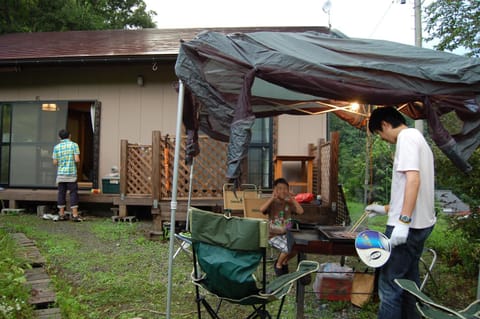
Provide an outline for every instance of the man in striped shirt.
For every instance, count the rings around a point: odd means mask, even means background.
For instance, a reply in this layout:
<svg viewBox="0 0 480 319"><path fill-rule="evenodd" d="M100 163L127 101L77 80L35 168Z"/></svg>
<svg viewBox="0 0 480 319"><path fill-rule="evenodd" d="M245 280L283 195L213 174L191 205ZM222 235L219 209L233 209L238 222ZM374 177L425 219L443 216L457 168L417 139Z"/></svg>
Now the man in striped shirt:
<svg viewBox="0 0 480 319"><path fill-rule="evenodd" d="M70 140L71 136L67 130L63 129L59 131L59 137L61 140L54 148L52 157L53 159L53 164L57 166L57 177L56 182L58 186L58 196L57 200L59 211L59 220L65 220L66 194L68 190L70 194L70 204L72 211L73 221L81 221L78 215L78 196L77 173L77 163L80 162L80 152L78 144Z"/></svg>

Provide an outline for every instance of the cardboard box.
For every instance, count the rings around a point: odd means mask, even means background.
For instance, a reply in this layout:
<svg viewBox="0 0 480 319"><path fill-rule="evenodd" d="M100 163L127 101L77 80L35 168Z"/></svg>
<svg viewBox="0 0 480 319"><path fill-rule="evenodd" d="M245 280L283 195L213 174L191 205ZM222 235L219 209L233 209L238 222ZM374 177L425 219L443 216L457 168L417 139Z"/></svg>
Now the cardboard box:
<svg viewBox="0 0 480 319"><path fill-rule="evenodd" d="M120 179L118 178L103 178L102 181L102 192L108 194L119 194L120 192Z"/></svg>

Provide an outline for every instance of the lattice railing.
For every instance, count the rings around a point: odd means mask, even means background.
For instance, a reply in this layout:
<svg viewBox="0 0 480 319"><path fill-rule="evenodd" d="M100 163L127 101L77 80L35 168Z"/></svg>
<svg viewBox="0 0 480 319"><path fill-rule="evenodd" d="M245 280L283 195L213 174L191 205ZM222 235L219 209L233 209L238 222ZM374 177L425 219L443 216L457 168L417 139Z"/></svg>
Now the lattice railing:
<svg viewBox="0 0 480 319"><path fill-rule="evenodd" d="M217 141L205 136L199 138L200 154L194 158L192 188L192 197L198 198L201 197L222 197L222 188L225 181L227 157L227 143ZM186 165L185 160L185 139L182 139L180 154L178 183L177 188L177 197L188 197L190 178L190 165ZM174 166L174 156L175 138L167 138L168 150L168 164L164 166L161 172L162 185L171 185ZM161 187L161 197L171 197L171 187ZM166 171L165 167L169 168ZM165 157L161 160L164 161Z"/></svg>
<svg viewBox="0 0 480 319"><path fill-rule="evenodd" d="M152 149L151 145L147 145L129 144L127 150L128 150L127 173L127 194L131 195L135 195L152 194Z"/></svg>
<svg viewBox="0 0 480 319"><path fill-rule="evenodd" d="M153 154L151 146L132 144L128 144L127 165L127 195L152 195L152 181L155 180L160 180L160 198L171 197L172 193L172 188L174 164L175 138L164 136L160 144L160 179L153 178L152 158ZM196 198L215 197L222 197L222 188L225 181L227 156L227 143L220 142L204 136L199 137L200 154L194 158L192 188L192 197ZM188 197L190 178L190 166L185 164L185 138L182 138L180 153L178 177L177 190L177 197Z"/></svg>

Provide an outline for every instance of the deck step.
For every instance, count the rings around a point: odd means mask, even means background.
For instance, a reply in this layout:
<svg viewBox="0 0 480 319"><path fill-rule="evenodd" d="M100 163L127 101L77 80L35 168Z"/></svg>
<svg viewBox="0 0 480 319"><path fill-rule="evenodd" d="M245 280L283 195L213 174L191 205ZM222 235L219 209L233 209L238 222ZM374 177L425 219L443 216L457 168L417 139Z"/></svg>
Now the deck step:
<svg viewBox="0 0 480 319"><path fill-rule="evenodd" d="M26 212L25 211L25 209L21 208L20 209L10 208L5 208L1 209L1 214L9 214L14 215L18 214Z"/></svg>
<svg viewBox="0 0 480 319"><path fill-rule="evenodd" d="M35 315L36 318L41 319L61 319L61 313L59 308L48 308L46 309L38 309L34 311Z"/></svg>

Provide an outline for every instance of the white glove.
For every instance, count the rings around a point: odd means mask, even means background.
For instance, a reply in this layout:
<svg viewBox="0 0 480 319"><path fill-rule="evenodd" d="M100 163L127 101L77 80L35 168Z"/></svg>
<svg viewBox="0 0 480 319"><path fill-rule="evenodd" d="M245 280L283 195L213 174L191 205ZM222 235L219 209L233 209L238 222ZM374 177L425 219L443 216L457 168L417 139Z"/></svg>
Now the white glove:
<svg viewBox="0 0 480 319"><path fill-rule="evenodd" d="M369 212L368 218L369 217L374 217L378 215L386 215L387 211L386 213L385 207L384 205L372 204L370 204L364 209Z"/></svg>
<svg viewBox="0 0 480 319"><path fill-rule="evenodd" d="M406 243L409 231L409 225L401 222L398 222L394 227L390 239L390 243L392 248L399 245Z"/></svg>

